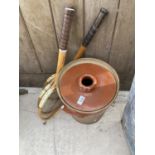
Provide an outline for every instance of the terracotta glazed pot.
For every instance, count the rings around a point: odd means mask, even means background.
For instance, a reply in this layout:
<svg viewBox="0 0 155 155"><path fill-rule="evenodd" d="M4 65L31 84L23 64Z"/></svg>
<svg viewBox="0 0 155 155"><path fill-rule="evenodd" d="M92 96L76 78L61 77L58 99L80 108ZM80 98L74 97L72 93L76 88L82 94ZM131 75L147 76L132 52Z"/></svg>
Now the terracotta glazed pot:
<svg viewBox="0 0 155 155"><path fill-rule="evenodd" d="M105 111L112 103L116 97L118 93L119 87L119 79L117 74L115 70L109 65L103 61L97 59L91 58L81 58L81 59L73 61L66 65L61 71L58 78L57 89L58 94L60 98L64 105L64 110L69 113L79 122L88 124L97 122L101 117Z"/></svg>

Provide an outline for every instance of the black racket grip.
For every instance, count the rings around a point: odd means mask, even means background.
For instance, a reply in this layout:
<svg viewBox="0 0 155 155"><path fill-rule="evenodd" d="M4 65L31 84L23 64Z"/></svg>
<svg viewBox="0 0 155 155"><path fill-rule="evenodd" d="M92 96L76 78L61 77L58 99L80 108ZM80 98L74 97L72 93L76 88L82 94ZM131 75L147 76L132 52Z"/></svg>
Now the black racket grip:
<svg viewBox="0 0 155 155"><path fill-rule="evenodd" d="M108 10L104 9L106 8L101 8L99 13L95 20L94 21L93 25L92 25L87 34L84 38L82 42L82 45L86 47L87 45L88 47L88 45L92 39L95 34L97 29L98 29L102 22L104 18L108 13Z"/></svg>
<svg viewBox="0 0 155 155"><path fill-rule="evenodd" d="M69 38L69 33L71 26L73 16L75 12L75 9L71 8L65 8L63 23L63 24L60 37L59 48L62 50L66 50L67 48L67 46Z"/></svg>

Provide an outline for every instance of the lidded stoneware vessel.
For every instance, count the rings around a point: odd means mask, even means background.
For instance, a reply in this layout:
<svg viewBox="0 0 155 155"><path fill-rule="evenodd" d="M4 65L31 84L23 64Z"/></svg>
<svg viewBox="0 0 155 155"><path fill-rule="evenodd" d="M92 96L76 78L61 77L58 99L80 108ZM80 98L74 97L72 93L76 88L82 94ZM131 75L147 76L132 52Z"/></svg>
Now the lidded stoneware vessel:
<svg viewBox="0 0 155 155"><path fill-rule="evenodd" d="M97 59L91 58L81 58L81 59L73 61L66 65L61 71L58 78L57 89L58 94L60 98L64 105L64 111L68 112L69 113L79 122L88 124L97 122L101 117L104 113L107 108L112 104L118 93L119 87L119 80L118 76L116 72L110 65L103 61Z"/></svg>

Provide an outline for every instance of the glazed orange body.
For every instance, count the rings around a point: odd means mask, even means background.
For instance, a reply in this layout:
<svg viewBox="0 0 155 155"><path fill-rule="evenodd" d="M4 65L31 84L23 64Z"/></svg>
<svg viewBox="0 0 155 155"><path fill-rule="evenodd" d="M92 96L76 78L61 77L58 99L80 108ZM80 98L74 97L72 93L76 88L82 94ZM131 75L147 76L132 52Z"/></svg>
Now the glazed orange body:
<svg viewBox="0 0 155 155"><path fill-rule="evenodd" d="M99 61L99 63L92 63L92 61L95 62L91 58L89 63L89 61L85 61L84 57L82 60L78 60L74 61L71 65L67 65L64 69L60 75L58 87L59 91L60 98L61 98L67 107L72 109L70 113L74 115L78 115L78 117L81 113L81 117L87 115L94 113L103 109L109 105L113 100L116 96L118 89L118 83L116 75L114 77L114 73L115 72L111 71L111 67L107 64L105 65L108 65L104 67L105 61L103 64L103 61ZM89 60L88 57L87 60ZM110 67L109 69L107 68Z"/></svg>

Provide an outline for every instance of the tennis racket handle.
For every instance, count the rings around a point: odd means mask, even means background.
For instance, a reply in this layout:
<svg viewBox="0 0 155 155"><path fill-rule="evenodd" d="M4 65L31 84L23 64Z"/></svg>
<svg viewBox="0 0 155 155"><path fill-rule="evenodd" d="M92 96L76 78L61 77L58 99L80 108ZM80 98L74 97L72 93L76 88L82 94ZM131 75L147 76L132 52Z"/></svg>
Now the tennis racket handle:
<svg viewBox="0 0 155 155"><path fill-rule="evenodd" d="M97 29L98 29L102 22L104 18L108 13L108 10L104 9L106 8L101 8L98 15L95 19L93 24L89 30L87 34L83 40L82 45L86 47L87 45L88 47L88 45L92 39L95 34Z"/></svg>
<svg viewBox="0 0 155 155"><path fill-rule="evenodd" d="M63 23L62 29L61 32L59 45L59 49L64 50L68 49L67 48L67 46L69 38L69 33L71 26L72 21L74 13L75 13L75 9L71 8L65 8Z"/></svg>
<svg viewBox="0 0 155 155"><path fill-rule="evenodd" d="M80 47L81 48L79 48L77 53L76 54L74 58L74 60L78 59L82 57L86 50L86 46L85 48L82 44Z"/></svg>

